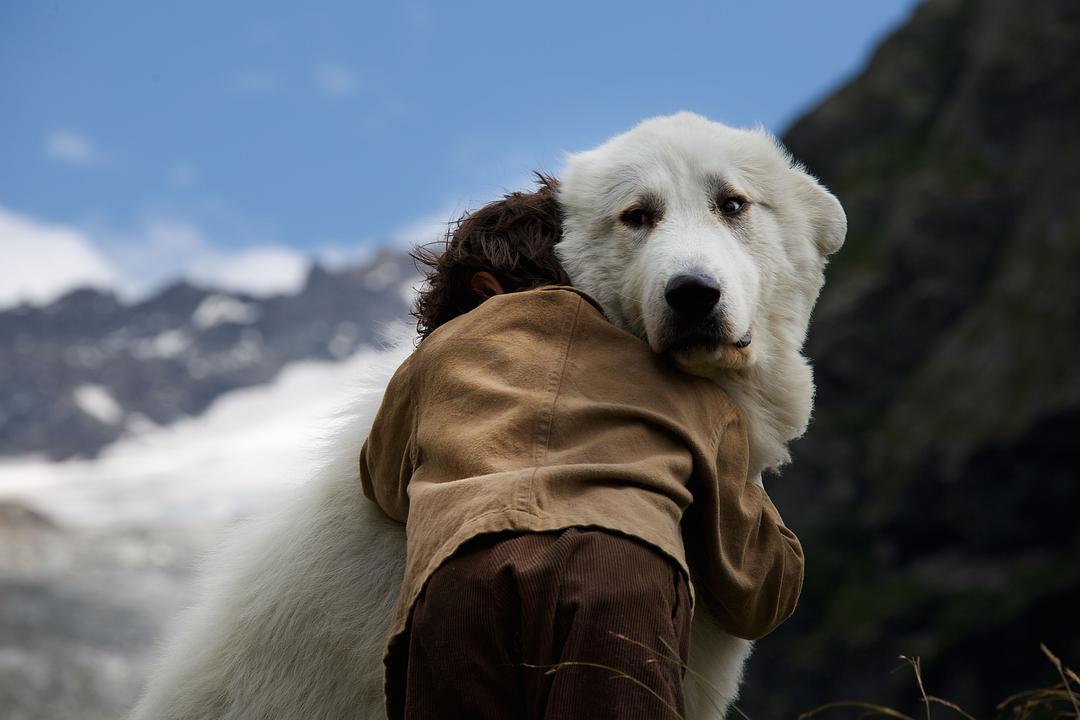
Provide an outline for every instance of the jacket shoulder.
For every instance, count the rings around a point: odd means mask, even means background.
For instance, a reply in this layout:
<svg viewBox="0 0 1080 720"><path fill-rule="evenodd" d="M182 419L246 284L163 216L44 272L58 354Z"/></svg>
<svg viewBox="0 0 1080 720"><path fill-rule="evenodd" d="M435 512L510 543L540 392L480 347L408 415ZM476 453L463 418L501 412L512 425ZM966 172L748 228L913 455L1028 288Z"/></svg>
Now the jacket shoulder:
<svg viewBox="0 0 1080 720"><path fill-rule="evenodd" d="M426 345L434 347L461 337L483 338L498 334L503 331L522 330L532 327L540 330L550 326L550 322L564 315L577 312L578 307L587 301L600 312L599 306L584 293L568 286L543 286L529 290L500 294L486 299L477 307L447 322L432 332L420 345L421 350Z"/></svg>

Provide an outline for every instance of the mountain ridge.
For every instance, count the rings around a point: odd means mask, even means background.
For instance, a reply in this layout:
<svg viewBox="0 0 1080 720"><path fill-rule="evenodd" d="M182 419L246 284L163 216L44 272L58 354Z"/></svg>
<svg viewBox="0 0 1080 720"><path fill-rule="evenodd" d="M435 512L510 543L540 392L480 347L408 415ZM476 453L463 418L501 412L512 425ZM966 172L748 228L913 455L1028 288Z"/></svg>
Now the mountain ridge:
<svg viewBox="0 0 1080 720"><path fill-rule="evenodd" d="M162 425L203 412L215 398L230 390L268 382L288 363L306 359L343 359L364 346L378 346L382 327L407 317L411 287L420 278L408 257L384 251L364 266L331 271L314 263L299 293L263 297L200 286L182 279L172 282L150 297L131 303L121 302L114 293L91 288L76 288L46 306L22 305L0 312L0 337L12 339L0 347L0 456L42 452L52 459L93 456L121 436L146 421Z"/></svg>

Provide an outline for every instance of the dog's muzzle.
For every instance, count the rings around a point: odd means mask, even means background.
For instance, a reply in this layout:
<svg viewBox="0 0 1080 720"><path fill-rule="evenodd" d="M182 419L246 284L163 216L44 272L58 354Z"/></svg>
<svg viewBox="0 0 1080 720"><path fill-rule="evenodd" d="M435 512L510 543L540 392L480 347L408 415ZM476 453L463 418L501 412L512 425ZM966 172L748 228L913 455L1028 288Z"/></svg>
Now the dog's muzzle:
<svg viewBox="0 0 1080 720"><path fill-rule="evenodd" d="M721 284L709 275L699 272L688 272L671 277L665 287L664 297L672 312L672 328L670 350L681 351L700 349L711 352L726 343L740 350L749 346L752 339L749 331L733 343L729 338L717 311L722 295Z"/></svg>

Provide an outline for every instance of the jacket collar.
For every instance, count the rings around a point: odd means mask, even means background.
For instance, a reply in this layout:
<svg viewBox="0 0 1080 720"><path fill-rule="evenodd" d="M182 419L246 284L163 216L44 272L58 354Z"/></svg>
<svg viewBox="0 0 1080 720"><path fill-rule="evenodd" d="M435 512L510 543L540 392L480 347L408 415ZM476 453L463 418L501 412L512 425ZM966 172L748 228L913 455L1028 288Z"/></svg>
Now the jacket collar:
<svg viewBox="0 0 1080 720"><path fill-rule="evenodd" d="M533 289L530 291L569 291L577 294L587 301L599 311L601 315L607 318L603 308L597 300L581 289L568 285L544 285Z"/></svg>

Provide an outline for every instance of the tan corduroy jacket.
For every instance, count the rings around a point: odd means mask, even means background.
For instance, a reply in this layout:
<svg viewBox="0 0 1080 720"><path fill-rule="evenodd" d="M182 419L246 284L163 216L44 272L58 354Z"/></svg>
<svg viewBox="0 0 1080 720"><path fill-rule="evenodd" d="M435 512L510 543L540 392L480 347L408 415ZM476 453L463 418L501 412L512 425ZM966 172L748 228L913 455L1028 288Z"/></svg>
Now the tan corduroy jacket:
<svg viewBox="0 0 1080 720"><path fill-rule="evenodd" d="M399 368L391 380L359 459L364 493L393 518L407 524L407 558L403 588L390 633L391 644L404 629L412 606L429 576L467 539L495 531L549 531L574 526L594 526L643 540L676 562L695 581L729 633L749 639L764 636L792 613L802 585L803 550L761 487L746 481L748 446L743 416L717 384L678 371L640 339L608 322L597 304L585 293L567 286L548 286L528 291L495 296L431 333Z"/></svg>

